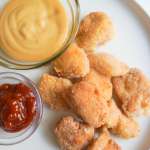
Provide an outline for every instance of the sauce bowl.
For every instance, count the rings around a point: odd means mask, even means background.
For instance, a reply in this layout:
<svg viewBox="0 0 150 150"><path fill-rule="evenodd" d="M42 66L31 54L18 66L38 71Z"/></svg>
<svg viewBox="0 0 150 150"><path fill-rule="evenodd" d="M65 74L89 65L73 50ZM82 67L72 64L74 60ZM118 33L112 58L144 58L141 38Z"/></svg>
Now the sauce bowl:
<svg viewBox="0 0 150 150"><path fill-rule="evenodd" d="M31 80L24 76L20 74L11 72L3 72L5 73L0 73L0 84L4 84L6 83L13 84L22 83L26 85L31 88L36 99L36 114L32 122L29 126L22 130L18 132L10 133L12 132L7 132L0 127L0 145L11 145L19 143L27 139L28 138L35 132L39 125L42 117L43 110L43 106L40 95L36 87L36 86Z"/></svg>
<svg viewBox="0 0 150 150"><path fill-rule="evenodd" d="M5 49L0 49L0 64L8 68L15 69L22 69L22 70L34 68L38 67L44 64L53 60L58 57L67 49L70 44L75 38L78 28L79 24L80 10L80 8L78 0L60 0L60 1L64 8L66 12L68 23L68 32L67 36L64 41L61 47L53 53L52 54L52 55L47 58L45 59L47 60L33 61L21 61L15 60L11 58L6 54L5 53ZM1 0L0 3L0 10L3 9L9 0Z"/></svg>

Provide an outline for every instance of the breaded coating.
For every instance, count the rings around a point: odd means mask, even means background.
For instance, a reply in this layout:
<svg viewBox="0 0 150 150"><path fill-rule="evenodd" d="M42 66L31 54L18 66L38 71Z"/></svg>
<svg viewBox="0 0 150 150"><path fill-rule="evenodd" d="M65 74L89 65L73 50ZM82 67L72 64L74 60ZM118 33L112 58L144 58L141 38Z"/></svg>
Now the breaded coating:
<svg viewBox="0 0 150 150"><path fill-rule="evenodd" d="M115 141L111 139L110 141L109 139L109 141L105 148L103 149L106 150L121 150L121 148Z"/></svg>
<svg viewBox="0 0 150 150"><path fill-rule="evenodd" d="M113 84L115 93L118 99L118 101L121 106L121 107L125 114L132 117L138 115L144 114L148 114L150 111L150 82L144 74L138 69L136 69L132 68L126 75L113 78Z"/></svg>
<svg viewBox="0 0 150 150"><path fill-rule="evenodd" d="M70 88L69 93L69 99L68 104L73 111L78 115L87 123L92 126L96 128L100 127L105 124L107 118L108 112L107 101L101 98L100 92L99 91L95 85L87 82L86 81L82 81L80 82L75 84Z"/></svg>
<svg viewBox="0 0 150 150"><path fill-rule="evenodd" d="M108 100L108 107L109 113L106 123L107 128L108 128L115 134L123 138L127 139L137 137L140 131L140 129L139 125L135 120L124 115L120 110L113 99L112 98L109 102Z"/></svg>
<svg viewBox="0 0 150 150"><path fill-rule="evenodd" d="M117 106L114 100L110 100L108 103L109 111L109 115L107 120L106 123L107 128L111 129L112 132L117 135L123 138L127 138L125 139L132 138L138 136L139 131L139 127L138 123L134 120L124 115Z"/></svg>
<svg viewBox="0 0 150 150"><path fill-rule="evenodd" d="M84 148L92 139L94 135L94 128L90 127L90 126L79 122L75 120L74 119L73 117L69 116L68 117L64 117L60 120L56 126L55 131L54 131L56 136L61 149L64 150L80 150Z"/></svg>
<svg viewBox="0 0 150 150"><path fill-rule="evenodd" d="M72 86L72 84L70 80L61 78L58 78L54 76L46 74L42 74L44 75L42 76L39 84L39 91L44 102L47 103L52 110L64 110L68 109L68 106L66 102L66 94L65 96L66 90Z"/></svg>
<svg viewBox="0 0 150 150"><path fill-rule="evenodd" d="M114 127L110 130L115 134L116 134L121 137L126 139L133 138L138 136L140 130L139 125L136 121L131 118L129 118L122 114L119 119L117 126Z"/></svg>
<svg viewBox="0 0 150 150"><path fill-rule="evenodd" d="M111 138L109 133L107 129L105 127L102 132L100 134L98 138L94 139L92 143L91 143L87 149L88 150L121 150L121 147Z"/></svg>
<svg viewBox="0 0 150 150"><path fill-rule="evenodd" d="M91 51L91 50L95 49L98 44L103 44L112 39L114 35L114 28L111 21L110 17L108 17L108 15L103 12L93 12L89 14L81 21L80 27L76 38L77 45L78 43L79 47L83 48L87 51Z"/></svg>
<svg viewBox="0 0 150 150"><path fill-rule="evenodd" d="M83 78L83 80L95 85L97 85L95 86L99 89L100 95L101 96L103 96L101 97L107 100L110 100L112 97L112 84L110 78L107 77L103 75L98 73L98 72L93 69L91 69L89 74Z"/></svg>
<svg viewBox="0 0 150 150"><path fill-rule="evenodd" d="M109 102L108 100L108 104L107 102L108 106L109 113L106 123L107 128L112 128L116 126L117 125L122 114L120 110L117 106L114 100L112 98Z"/></svg>
<svg viewBox="0 0 150 150"><path fill-rule="evenodd" d="M129 70L128 66L125 64L119 61L118 59L107 53L102 52L100 53L89 53L88 57L89 59L91 68L93 68L100 73L106 76L112 77L113 76L118 76L126 74Z"/></svg>
<svg viewBox="0 0 150 150"><path fill-rule="evenodd" d="M139 127L137 122L125 116L120 110L112 99L108 101L107 100L102 98L100 94L99 90L95 85L85 81L81 81L81 82L75 84L70 88L68 93L69 98L67 100L68 104L73 111L79 116L87 123L91 126L95 128L98 128L104 125L105 125L109 128L116 134L121 137L126 138L131 138L137 136L139 132Z"/></svg>
<svg viewBox="0 0 150 150"><path fill-rule="evenodd" d="M54 70L57 74L58 76L63 77L70 78L68 79L84 77L85 75L89 73L90 68L89 65L89 61L87 56L83 49L79 48L75 43L72 43L68 49L64 53L64 54L52 62L52 66Z"/></svg>

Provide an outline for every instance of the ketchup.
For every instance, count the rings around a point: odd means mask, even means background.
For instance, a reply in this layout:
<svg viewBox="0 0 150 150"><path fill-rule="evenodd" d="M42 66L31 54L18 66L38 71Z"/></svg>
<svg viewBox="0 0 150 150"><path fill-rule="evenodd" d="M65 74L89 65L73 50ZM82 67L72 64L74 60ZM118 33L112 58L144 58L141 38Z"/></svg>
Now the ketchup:
<svg viewBox="0 0 150 150"><path fill-rule="evenodd" d="M0 127L9 132L17 132L25 128L31 124L33 120L36 113L36 99L33 93L32 89L22 83L18 83L20 84L4 84L0 85Z"/></svg>

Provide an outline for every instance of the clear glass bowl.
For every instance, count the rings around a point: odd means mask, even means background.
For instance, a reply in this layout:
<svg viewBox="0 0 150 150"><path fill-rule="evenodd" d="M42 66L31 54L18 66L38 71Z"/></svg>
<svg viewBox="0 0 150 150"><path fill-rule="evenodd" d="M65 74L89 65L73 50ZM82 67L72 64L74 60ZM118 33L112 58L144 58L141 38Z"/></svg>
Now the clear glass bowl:
<svg viewBox="0 0 150 150"><path fill-rule="evenodd" d="M32 122L28 127L24 129L19 132L14 133L10 133L5 131L1 128L0 129L0 145L11 145L19 143L25 140L31 136L35 131L40 123L42 117L43 107L40 95L35 85L31 80L24 76L20 74L16 73L8 72L3 72L5 73L0 73L0 84L8 83L15 84L19 83L23 83L32 89L34 94L36 98L37 106L37 111L36 116L35 116L33 121Z"/></svg>
<svg viewBox="0 0 150 150"><path fill-rule="evenodd" d="M79 24L80 8L78 0L60 0L64 7L66 11L68 19L69 28L68 35L64 43L60 49L47 59L43 61L37 62L22 62L14 60L10 58L6 55L5 54L1 48L0 50L0 64L6 67L13 69L29 69L38 67L46 63L51 61L56 58L63 53L74 39L76 35L78 28ZM0 9L2 9L6 4L9 0L0 0Z"/></svg>

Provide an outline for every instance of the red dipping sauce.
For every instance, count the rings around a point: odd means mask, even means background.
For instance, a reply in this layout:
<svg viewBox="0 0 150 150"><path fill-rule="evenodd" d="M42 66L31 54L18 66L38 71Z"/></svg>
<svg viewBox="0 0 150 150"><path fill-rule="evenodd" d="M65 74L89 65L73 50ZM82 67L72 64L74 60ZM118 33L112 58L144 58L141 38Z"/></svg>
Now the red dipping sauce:
<svg viewBox="0 0 150 150"><path fill-rule="evenodd" d="M32 122L36 113L36 99L33 93L32 89L25 85L21 83L17 84L6 84L0 85L0 127L9 132L17 132L29 126Z"/></svg>

